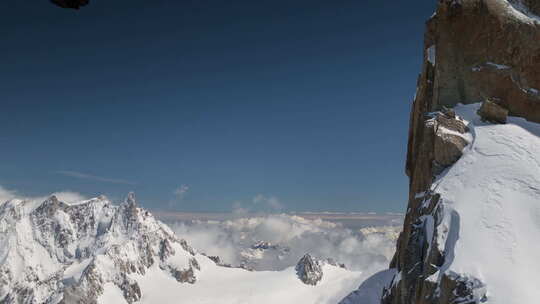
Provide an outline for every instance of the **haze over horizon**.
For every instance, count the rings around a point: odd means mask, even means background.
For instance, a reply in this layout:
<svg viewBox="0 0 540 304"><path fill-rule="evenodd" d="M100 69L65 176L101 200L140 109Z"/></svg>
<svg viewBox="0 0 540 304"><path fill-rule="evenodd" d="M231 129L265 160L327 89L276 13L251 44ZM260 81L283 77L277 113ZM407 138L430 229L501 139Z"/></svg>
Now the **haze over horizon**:
<svg viewBox="0 0 540 304"><path fill-rule="evenodd" d="M26 196L40 196L59 191L71 191L87 197L104 194L117 201L133 190L146 208L158 210L228 212L240 209L251 211L322 211L403 212L406 206L408 186L404 170L409 113L422 58L424 22L433 12L437 1L424 1L413 6L406 2L392 3L377 1L343 1L338 4L324 1L237 1L230 3L219 1L95 1L80 11L60 9L45 1L7 1L0 3L3 44L1 91L3 127L0 136L4 158L0 167L0 186Z"/></svg>

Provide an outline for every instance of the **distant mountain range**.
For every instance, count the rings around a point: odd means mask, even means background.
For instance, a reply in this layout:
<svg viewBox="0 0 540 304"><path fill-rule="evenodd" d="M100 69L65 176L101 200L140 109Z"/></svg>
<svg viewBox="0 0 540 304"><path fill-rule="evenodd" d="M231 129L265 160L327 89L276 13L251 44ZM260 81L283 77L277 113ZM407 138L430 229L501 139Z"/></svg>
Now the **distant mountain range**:
<svg viewBox="0 0 540 304"><path fill-rule="evenodd" d="M52 196L42 202L14 199L0 204L0 303L172 303L180 299L184 303L336 303L359 284L363 277L362 273L347 270L331 260L321 260L305 255L296 265L280 271L252 271L220 264L218 257L208 257L199 253L176 235L164 224L154 218L150 212L139 207L135 199L131 193L124 202L117 207L104 196L73 203L65 203ZM253 250L269 250L280 249L271 244L262 242L253 245Z"/></svg>

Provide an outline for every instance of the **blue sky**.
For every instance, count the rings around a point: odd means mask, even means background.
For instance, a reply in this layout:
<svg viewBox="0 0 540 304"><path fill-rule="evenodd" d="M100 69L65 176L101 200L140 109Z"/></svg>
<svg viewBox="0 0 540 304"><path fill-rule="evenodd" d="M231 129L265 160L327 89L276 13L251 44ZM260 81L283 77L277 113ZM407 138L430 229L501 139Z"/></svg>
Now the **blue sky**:
<svg viewBox="0 0 540 304"><path fill-rule="evenodd" d="M3 1L0 5L0 31L3 37L0 61L1 144L0 185L28 195L37 195L68 190L91 196L103 193L119 200L129 191L135 191L143 206L154 209L227 212L236 209L282 211L404 211L408 182L403 172L410 105L421 63L424 23L434 10L436 1L316 1L204 1L91 0L90 5L79 11L60 9L43 0Z"/></svg>

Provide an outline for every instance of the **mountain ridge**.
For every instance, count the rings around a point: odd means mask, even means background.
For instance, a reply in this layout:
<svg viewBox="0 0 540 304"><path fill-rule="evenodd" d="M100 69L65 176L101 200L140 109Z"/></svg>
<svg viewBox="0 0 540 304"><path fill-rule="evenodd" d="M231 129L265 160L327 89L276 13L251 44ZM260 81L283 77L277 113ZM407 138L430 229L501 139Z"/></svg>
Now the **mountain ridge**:
<svg viewBox="0 0 540 304"><path fill-rule="evenodd" d="M123 203L115 205L104 196L73 203L62 202L54 195L43 201L13 199L0 204L0 303L63 303L67 304L130 303L152 303L168 301L180 296L187 301L220 301L224 303L236 303L240 301L270 303L287 299L320 299L325 303L331 303L346 295L362 277L361 273L346 270L330 262L309 257L302 260L294 267L290 267L282 271L253 271L221 265L217 257L208 257L197 252L184 240L177 237L169 227L154 218L151 213L138 206L134 196L131 192ZM289 293L274 293L289 286L295 286ZM269 281L275 289L260 289ZM233 294L227 290L237 290Z"/></svg>

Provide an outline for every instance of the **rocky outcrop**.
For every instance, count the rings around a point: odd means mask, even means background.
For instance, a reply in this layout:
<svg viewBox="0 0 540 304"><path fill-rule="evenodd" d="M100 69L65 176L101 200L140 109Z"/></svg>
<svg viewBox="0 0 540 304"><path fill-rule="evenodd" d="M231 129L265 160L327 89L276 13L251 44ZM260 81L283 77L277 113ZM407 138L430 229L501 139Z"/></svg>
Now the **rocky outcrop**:
<svg viewBox="0 0 540 304"><path fill-rule="evenodd" d="M315 285L322 279L323 273L321 266L318 260L315 259L308 254L306 254L300 259L295 268L298 278L304 283L308 285Z"/></svg>
<svg viewBox="0 0 540 304"><path fill-rule="evenodd" d="M461 157L463 149L468 143L464 136L468 129L460 118L456 117L450 110L445 113L440 112L435 114L435 118L426 120L425 128L432 129L427 131L427 134L433 134L433 139L429 139L429 142L433 142L433 174L437 175L445 168L456 162Z"/></svg>
<svg viewBox="0 0 540 304"><path fill-rule="evenodd" d="M459 102L466 103L477 102L488 98L499 101L501 105L509 110L510 115L520 116L536 122L540 122L540 71L540 36L538 12L538 0L440 0L436 13L428 20L425 38L425 61L419 85L420 93L417 100L428 108L435 109L441 106L453 106Z"/></svg>
<svg viewBox="0 0 540 304"><path fill-rule="evenodd" d="M459 214L451 210L447 210L440 195L430 190L415 197L421 201L419 208L414 211L415 216L410 224L404 222L408 229L408 235L402 234L398 242L396 254L390 267L395 269L396 274L389 285L383 288L382 304L454 304L479 303L484 301L488 294L482 281L469 274L458 274L447 269L453 260L455 242L459 237Z"/></svg>
<svg viewBox="0 0 540 304"><path fill-rule="evenodd" d="M485 101L478 114L487 122L504 123L507 115L519 116L534 122L540 121L540 19L536 14L540 14L540 0L439 0L436 12L427 22L424 46L424 62L417 83L417 91L411 110L406 168L406 173L409 177L409 194L407 211L402 232L397 242L396 253L390 266L396 273L391 283L383 291L382 304L424 304L479 303L486 300L486 292L482 281L468 274L458 274L447 270L447 265L451 262L456 236L452 236L459 228L459 215L447 210L440 195L432 190L432 184L445 170L460 158L469 141L467 125L450 109L459 103L472 103Z"/></svg>
<svg viewBox="0 0 540 304"><path fill-rule="evenodd" d="M279 249L280 247L281 246L265 241L258 241L250 247L251 249L258 250Z"/></svg>
<svg viewBox="0 0 540 304"><path fill-rule="evenodd" d="M484 121L503 124L507 122L508 110L489 100L485 100L482 104L480 108L477 113L482 119Z"/></svg>

